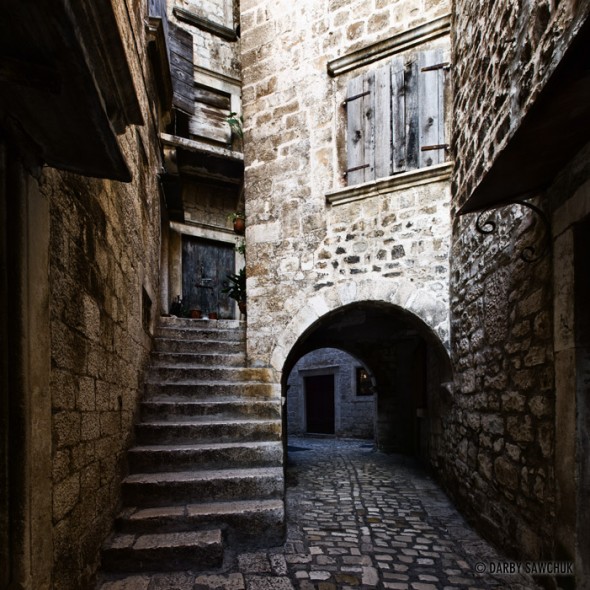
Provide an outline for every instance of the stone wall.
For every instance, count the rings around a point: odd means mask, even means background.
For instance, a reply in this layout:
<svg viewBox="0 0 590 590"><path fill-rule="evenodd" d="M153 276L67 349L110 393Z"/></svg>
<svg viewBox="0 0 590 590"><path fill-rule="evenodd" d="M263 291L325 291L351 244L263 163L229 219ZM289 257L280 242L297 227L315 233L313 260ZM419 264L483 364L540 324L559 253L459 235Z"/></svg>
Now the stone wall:
<svg viewBox="0 0 590 590"><path fill-rule="evenodd" d="M233 0L208 0L204 1L186 0L174 0L167 3L170 21L193 33L194 64L201 68L216 71L223 72L232 77L239 77L240 65L236 55L235 43L226 41L218 36L197 28L175 16L173 11L174 7L178 7L221 26L234 30L237 25Z"/></svg>
<svg viewBox="0 0 590 590"><path fill-rule="evenodd" d="M537 560L549 551L554 509L554 407L551 296L551 262L548 256L536 263L526 263L520 257L524 248L542 236L541 230L530 213L516 205L494 216L499 232L484 237L474 231L475 216L468 215L456 221L451 261L452 285L451 309L454 373L454 392L452 408L444 419L443 434L447 450L438 470L464 510L475 519L482 530L509 554Z"/></svg>
<svg viewBox="0 0 590 590"><path fill-rule="evenodd" d="M573 310L573 263L573 225L589 214L580 192L571 197L589 176L588 145L559 175L555 186L534 201L545 211L553 236L547 235L539 216L519 205L501 208L492 215L497 228L486 237L475 231L476 214L454 219L451 276L451 324L455 373L454 394L442 426L447 450L442 454L440 471L455 498L488 537L519 559L537 559L549 556L574 560L575 546L587 547L579 520L576 540L576 496L585 493L576 488L576 440L585 430L577 425L571 409L576 397L570 344L564 347L563 327L575 325L569 311L563 316L564 304ZM462 0L456 1L453 28L454 116L453 152L456 162L453 181L453 211L462 206L512 139L590 11L589 2L518 1L480 5ZM531 245L542 246L543 234L550 248L546 256L531 265L519 257ZM523 146L534 152L536 145Z"/></svg>
<svg viewBox="0 0 590 590"><path fill-rule="evenodd" d="M453 182L455 205L460 206L474 189L499 153L512 138L520 123L549 77L554 71L561 57L590 9L588 2L543 0L514 0L503 2L474 3L468 0L456 0L454 8L453 39L454 122L453 151L457 165Z"/></svg>
<svg viewBox="0 0 590 590"><path fill-rule="evenodd" d="M129 184L81 177L45 167L40 183L42 193L49 203L50 221L49 278L50 305L53 484L53 539L54 551L53 588L67 590L89 588L100 559L100 547L110 528L119 502L120 482L125 469L125 451L130 442L135 412L142 385L142 374L150 349L155 317L160 314L158 297L160 234L160 201L157 171L160 167L154 104L147 97L155 92L143 83L150 78L149 66L143 59L143 55L129 54L146 125L140 128L130 128L119 138L134 180ZM143 20L138 12L135 32L121 18L121 29L127 46L145 41Z"/></svg>
<svg viewBox="0 0 590 590"><path fill-rule="evenodd" d="M358 438L372 438L374 434L375 406L374 395L358 396L356 389L356 369L363 366L350 355L337 349L324 348L312 352L302 357L293 368L288 379L287 414L287 430L289 434L301 434L306 432L305 403L305 389L304 380L306 376L314 375L333 374L335 390L335 436Z"/></svg>
<svg viewBox="0 0 590 590"><path fill-rule="evenodd" d="M253 2L247 0L241 3L243 98L245 133L248 300L248 351L250 363L281 368L298 336L314 321L332 309L360 300L383 300L411 309L444 340L448 342L448 279L449 193L446 181L385 191L366 199L335 205L326 203L326 193L344 187L342 141L345 126L342 105L347 78L363 73L359 70L333 79L327 72L328 61L450 12L448 2L421 2L342 1L294 3L288 2Z"/></svg>

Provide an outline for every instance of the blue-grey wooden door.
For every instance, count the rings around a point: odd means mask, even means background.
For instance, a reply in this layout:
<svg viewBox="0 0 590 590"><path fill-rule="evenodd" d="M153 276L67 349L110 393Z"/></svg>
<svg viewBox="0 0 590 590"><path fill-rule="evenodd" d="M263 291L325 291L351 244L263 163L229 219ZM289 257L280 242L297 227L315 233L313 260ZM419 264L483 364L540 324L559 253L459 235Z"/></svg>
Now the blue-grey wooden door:
<svg viewBox="0 0 590 590"><path fill-rule="evenodd" d="M233 245L184 235L182 253L183 297L184 303L191 309L200 309L205 315L215 311L220 319L234 317L234 302L221 292L227 284L227 275L235 272L235 254Z"/></svg>

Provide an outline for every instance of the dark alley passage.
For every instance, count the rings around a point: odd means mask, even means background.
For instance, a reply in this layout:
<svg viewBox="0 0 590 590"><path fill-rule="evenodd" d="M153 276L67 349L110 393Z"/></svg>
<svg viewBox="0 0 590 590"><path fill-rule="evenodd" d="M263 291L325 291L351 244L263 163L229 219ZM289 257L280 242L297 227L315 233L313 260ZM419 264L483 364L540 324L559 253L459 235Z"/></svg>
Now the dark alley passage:
<svg viewBox="0 0 590 590"><path fill-rule="evenodd" d="M103 583L99 590L326 590L347 589L445 590L501 588L519 590L538 588L531 580L523 576L501 575L489 572L508 562L468 527L437 485L408 458L376 452L370 442L319 438L293 438L289 439L287 475L287 506L288 520L287 539L284 546L266 550L251 550L228 557L223 571L209 574L186 572L135 576Z"/></svg>

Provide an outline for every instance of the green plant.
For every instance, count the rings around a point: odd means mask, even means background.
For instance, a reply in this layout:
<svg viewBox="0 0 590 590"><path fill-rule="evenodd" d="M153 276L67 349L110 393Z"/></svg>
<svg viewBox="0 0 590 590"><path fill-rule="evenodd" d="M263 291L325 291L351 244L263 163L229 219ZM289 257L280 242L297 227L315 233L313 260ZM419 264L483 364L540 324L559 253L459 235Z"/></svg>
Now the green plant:
<svg viewBox="0 0 590 590"><path fill-rule="evenodd" d="M244 266L238 273L228 274L227 278L230 284L222 289L222 293L227 294L232 299L233 299L239 303L246 301L246 270Z"/></svg>
<svg viewBox="0 0 590 590"><path fill-rule="evenodd" d="M245 256L246 246L246 244L245 239L240 239L236 244L235 251L237 252L243 256Z"/></svg>
<svg viewBox="0 0 590 590"><path fill-rule="evenodd" d="M243 140L244 135L243 130L243 119L242 115L238 115L238 113L232 111L226 119L230 127L232 134Z"/></svg>
<svg viewBox="0 0 590 590"><path fill-rule="evenodd" d="M238 219L245 219L245 214L242 212L231 212L233 213L228 214L227 218L230 222L234 222Z"/></svg>

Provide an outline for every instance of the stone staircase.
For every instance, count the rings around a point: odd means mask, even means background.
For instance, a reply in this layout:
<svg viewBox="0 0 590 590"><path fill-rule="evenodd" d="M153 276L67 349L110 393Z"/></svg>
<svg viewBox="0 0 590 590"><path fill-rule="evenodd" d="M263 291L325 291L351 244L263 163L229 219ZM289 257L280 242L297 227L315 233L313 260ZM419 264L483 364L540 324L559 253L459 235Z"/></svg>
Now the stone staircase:
<svg viewBox="0 0 590 590"><path fill-rule="evenodd" d="M128 451L129 474L122 483L123 509L116 519L114 532L103 547L102 566L104 571L140 571L205 570L219 568L223 564L224 548L280 544L284 533L284 500L283 447L281 440L280 387L269 380L268 369L245 368L245 330L238 322L230 320L209 321L163 318L156 337L136 431L136 444Z"/></svg>

